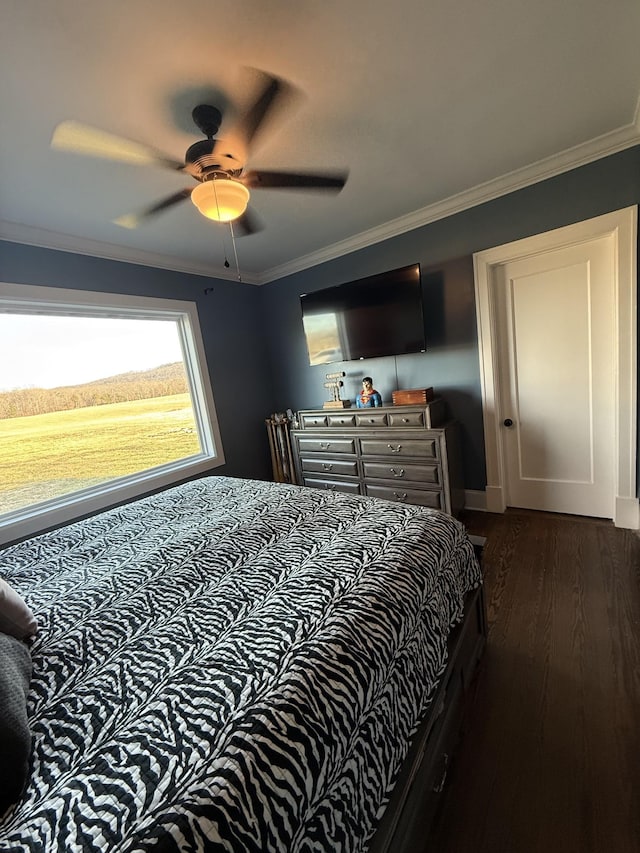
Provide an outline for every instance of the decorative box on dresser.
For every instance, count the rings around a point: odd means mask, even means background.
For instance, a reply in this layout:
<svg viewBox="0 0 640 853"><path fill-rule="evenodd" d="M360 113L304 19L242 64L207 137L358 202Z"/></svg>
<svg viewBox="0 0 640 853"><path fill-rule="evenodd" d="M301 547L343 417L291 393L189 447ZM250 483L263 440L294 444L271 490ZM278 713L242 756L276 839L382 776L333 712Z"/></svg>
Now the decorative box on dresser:
<svg viewBox="0 0 640 853"><path fill-rule="evenodd" d="M298 482L311 487L336 490L423 505L457 515L464 505L464 498L457 422L445 422L443 401L439 398L425 404L358 409L339 409L302 410L297 414L297 427L292 430L293 450Z"/></svg>

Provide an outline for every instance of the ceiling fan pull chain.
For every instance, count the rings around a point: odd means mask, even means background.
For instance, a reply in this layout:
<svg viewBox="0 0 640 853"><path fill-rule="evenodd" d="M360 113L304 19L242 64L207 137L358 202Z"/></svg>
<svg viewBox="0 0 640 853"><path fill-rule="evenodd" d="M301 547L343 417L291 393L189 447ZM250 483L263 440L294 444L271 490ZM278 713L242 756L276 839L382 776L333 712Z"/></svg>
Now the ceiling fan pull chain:
<svg viewBox="0 0 640 853"><path fill-rule="evenodd" d="M231 235L232 243L235 259L238 281L242 282L242 279L240 271L236 247L235 237L233 227L233 221L230 221L229 224Z"/></svg>
<svg viewBox="0 0 640 853"><path fill-rule="evenodd" d="M230 265L227 255L227 248L224 229L222 229L221 232L223 253L224 257L224 267L228 269Z"/></svg>

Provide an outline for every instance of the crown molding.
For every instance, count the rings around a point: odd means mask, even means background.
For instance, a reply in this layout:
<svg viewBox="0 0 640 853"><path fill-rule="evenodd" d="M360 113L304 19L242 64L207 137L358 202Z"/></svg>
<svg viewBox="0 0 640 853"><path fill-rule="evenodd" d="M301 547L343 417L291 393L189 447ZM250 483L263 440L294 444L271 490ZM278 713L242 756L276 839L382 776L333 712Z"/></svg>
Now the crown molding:
<svg viewBox="0 0 640 853"><path fill-rule="evenodd" d="M237 276L229 272L212 271L210 265L187 261L183 259L83 238L3 220L0 220L0 240L54 250L63 251L111 260L222 280L237 281ZM241 283L256 284L262 283L257 276L243 274Z"/></svg>
<svg viewBox="0 0 640 853"><path fill-rule="evenodd" d="M640 101L639 97L633 121L626 126L494 179L326 247L260 273L243 275L243 283L257 285L268 283L367 247L495 199L626 149L640 143ZM209 265L73 236L21 224L0 220L0 239L35 246L223 280L237 281L237 277L226 272L212 271Z"/></svg>
<svg viewBox="0 0 640 853"><path fill-rule="evenodd" d="M265 271L260 278L260 283L267 283L334 259L490 201L518 190L627 149L640 143L640 97L633 122L626 126L497 178L486 182L411 213L407 214L318 251Z"/></svg>

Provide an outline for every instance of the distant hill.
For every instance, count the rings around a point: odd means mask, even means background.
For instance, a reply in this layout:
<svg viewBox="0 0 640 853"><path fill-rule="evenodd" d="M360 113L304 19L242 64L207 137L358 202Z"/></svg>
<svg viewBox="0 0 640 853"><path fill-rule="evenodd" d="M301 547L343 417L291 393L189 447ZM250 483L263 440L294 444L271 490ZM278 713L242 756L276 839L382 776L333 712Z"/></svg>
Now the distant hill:
<svg viewBox="0 0 640 853"><path fill-rule="evenodd" d="M72 387L85 388L89 388L93 386L103 386L106 384L115 384L137 382L141 381L148 382L157 382L174 381L180 379L186 381L184 367L181 362L175 362L144 370L146 371L132 371L108 377L90 382L83 385Z"/></svg>
<svg viewBox="0 0 640 853"><path fill-rule="evenodd" d="M132 371L77 385L56 387L51 389L31 388L0 392L0 419L26 416L106 404L186 393L188 389L187 379L183 363L176 362L148 369L144 371Z"/></svg>

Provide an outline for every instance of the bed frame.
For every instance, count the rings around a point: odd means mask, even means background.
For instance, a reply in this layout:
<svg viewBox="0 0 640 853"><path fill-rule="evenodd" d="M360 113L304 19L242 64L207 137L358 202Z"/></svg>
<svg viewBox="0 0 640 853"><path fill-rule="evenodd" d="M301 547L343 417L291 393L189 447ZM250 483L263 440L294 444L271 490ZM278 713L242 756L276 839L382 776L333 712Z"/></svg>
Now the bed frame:
<svg viewBox="0 0 640 853"><path fill-rule="evenodd" d="M413 739L409 753L402 767L389 804L368 847L369 853L412 853L423 848L443 790L451 760L461 733L467 694L486 643L487 627L484 588L480 587L468 594L465 603L464 617L451 634L448 644L448 663L425 718ZM481 537L471 537L480 561L485 540Z"/></svg>

